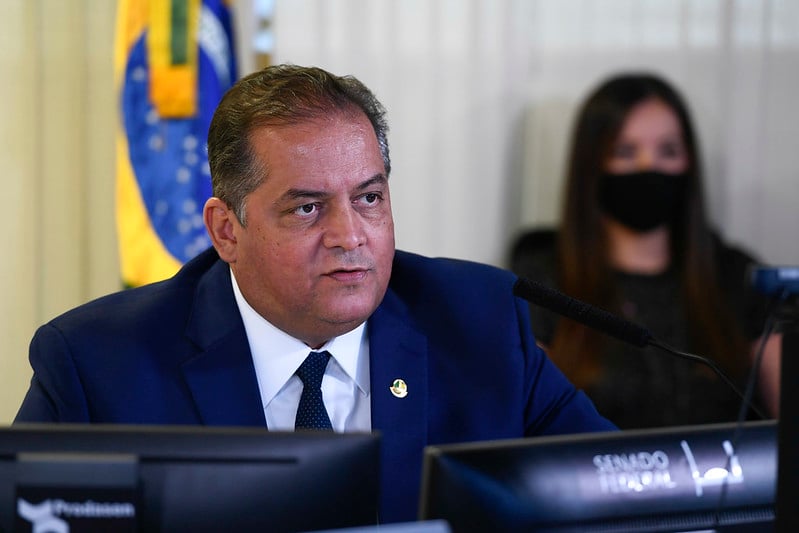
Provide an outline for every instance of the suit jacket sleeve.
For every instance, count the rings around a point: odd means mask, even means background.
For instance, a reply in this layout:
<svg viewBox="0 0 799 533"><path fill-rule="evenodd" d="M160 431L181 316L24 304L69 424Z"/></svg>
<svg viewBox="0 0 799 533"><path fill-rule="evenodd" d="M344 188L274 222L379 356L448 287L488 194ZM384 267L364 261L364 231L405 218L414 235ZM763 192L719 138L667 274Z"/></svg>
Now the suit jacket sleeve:
<svg viewBox="0 0 799 533"><path fill-rule="evenodd" d="M38 329L30 344L29 360L34 372L30 387L18 412L14 422L65 422L80 423L89 421L86 400L69 347L58 329L53 324L46 324Z"/></svg>
<svg viewBox="0 0 799 533"><path fill-rule="evenodd" d="M525 436L549 435L616 430L616 426L599 414L590 399L580 390L575 389L565 376L534 341L533 333L530 329L529 307L526 302L517 299L515 306L526 363L525 368L527 375L525 382L529 387L526 394L527 402L525 413Z"/></svg>

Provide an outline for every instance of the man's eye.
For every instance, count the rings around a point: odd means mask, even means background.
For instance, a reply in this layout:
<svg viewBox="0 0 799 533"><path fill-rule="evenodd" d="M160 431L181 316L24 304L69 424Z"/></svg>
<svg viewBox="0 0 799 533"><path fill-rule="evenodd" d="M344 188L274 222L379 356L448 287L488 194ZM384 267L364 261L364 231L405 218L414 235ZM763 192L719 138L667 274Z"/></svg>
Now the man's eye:
<svg viewBox="0 0 799 533"><path fill-rule="evenodd" d="M373 205L377 203L381 200L382 196L378 193L366 193L360 197L360 201L364 204L369 205Z"/></svg>
<svg viewBox="0 0 799 533"><path fill-rule="evenodd" d="M313 203L308 204L304 204L300 206L295 209L295 213L302 216L306 216L315 213L317 209L317 205Z"/></svg>

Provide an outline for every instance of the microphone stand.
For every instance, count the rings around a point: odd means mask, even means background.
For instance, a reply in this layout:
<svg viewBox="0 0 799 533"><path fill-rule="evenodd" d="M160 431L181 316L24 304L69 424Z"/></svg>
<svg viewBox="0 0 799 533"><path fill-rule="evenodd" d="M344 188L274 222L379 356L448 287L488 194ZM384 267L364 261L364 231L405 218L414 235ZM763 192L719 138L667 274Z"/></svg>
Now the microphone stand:
<svg viewBox="0 0 799 533"><path fill-rule="evenodd" d="M717 364L711 359L686 352L678 350L654 338L647 340L647 344L662 350L670 354L692 361L701 363L712 369L718 377L719 377L738 395L740 399L747 403L749 408L760 418L764 420L769 418L762 413L754 404L750 403L744 394Z"/></svg>
<svg viewBox="0 0 799 533"><path fill-rule="evenodd" d="M796 474L799 469L799 426L797 422L799 415L796 387L799 386L799 363L797 359L799 355L799 298L796 298L793 311L784 325L781 350L779 417L777 428L778 458L777 488L775 510L776 519L775 531L779 533L799 531L799 510L796 505L795 496L799 490L799 479Z"/></svg>
<svg viewBox="0 0 799 533"><path fill-rule="evenodd" d="M513 294L534 304L539 305L557 314L573 320L630 344L640 347L650 345L676 356L706 365L714 371L742 400L744 406L748 407L762 419L768 418L755 406L750 401L713 360L700 356L678 350L656 339L649 330L635 323L617 316L603 309L576 299L540 283L524 278L518 278L513 285Z"/></svg>

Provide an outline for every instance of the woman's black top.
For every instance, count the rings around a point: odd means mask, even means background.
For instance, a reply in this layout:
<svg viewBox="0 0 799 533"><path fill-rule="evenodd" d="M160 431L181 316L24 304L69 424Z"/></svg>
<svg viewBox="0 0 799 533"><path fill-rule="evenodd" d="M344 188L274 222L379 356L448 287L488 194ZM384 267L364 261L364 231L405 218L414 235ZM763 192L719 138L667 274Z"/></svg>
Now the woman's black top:
<svg viewBox="0 0 799 533"><path fill-rule="evenodd" d="M705 365L673 356L653 347L639 348L605 336L606 341L602 356L603 377L586 391L602 414L624 429L701 424L736 421L742 403L740 397ZM618 272L614 273L621 298L621 314L626 318L645 327L659 340L679 350L695 353L689 343L687 325L679 279L673 269L657 275L643 275ZM756 262L753 257L741 250L724 244L717 239L719 266L718 280L727 305L747 337L754 340L762 330L766 300L754 292L747 281L747 269ZM521 236L512 248L511 268L516 274L557 288L556 233L550 230L535 230ZM532 327L537 339L546 346L552 338L558 316L531 303ZM750 354L739 354L748 367ZM739 383L739 390L745 390L745 383Z"/></svg>

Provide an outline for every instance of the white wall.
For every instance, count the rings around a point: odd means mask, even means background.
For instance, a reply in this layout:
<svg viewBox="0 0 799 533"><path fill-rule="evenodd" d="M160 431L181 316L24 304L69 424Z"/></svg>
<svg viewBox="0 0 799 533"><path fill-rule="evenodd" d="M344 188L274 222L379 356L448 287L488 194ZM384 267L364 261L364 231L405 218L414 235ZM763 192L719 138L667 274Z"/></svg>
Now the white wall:
<svg viewBox="0 0 799 533"><path fill-rule="evenodd" d="M0 21L0 70L4 79L0 85L0 178L4 197L3 222L4 255L0 269L0 423L12 421L31 379L26 350L36 326L70 307L120 287L114 228L114 150L113 137L115 118L112 71L115 2L102 0L3 0Z"/></svg>
<svg viewBox="0 0 799 533"><path fill-rule="evenodd" d="M778 0L276 0L275 27L275 60L323 66L337 73L352 73L371 86L389 108L393 166L392 190L397 221L398 245L428 254L459 256L502 265L508 243L519 227L556 221L565 148L575 106L602 77L621 69L649 69L665 75L683 90L693 110L705 154L711 215L724 234L770 262L799 263L799 244L792 230L799 226L799 149L799 107L794 96L799 85L799 2Z"/></svg>
<svg viewBox="0 0 799 533"><path fill-rule="evenodd" d="M645 67L665 73L683 87L693 107L706 154L712 215L729 237L776 263L799 264L799 243L794 234L799 225L799 107L796 103L799 72L799 2L790 0L276 0L274 60L319 65L340 74L353 73L373 88L389 110L393 164L392 187L399 247L427 254L455 256L502 264L508 242L519 227L555 220L565 142L574 106L593 83L618 68ZM0 29L0 156L5 204L5 257L0 266L0 423L11 422L28 384L27 346L36 326L71 307L119 287L114 218L114 130L117 118L112 76L112 53L116 4L109 0L4 0ZM248 14L242 23L242 42L253 28L251 0L236 0L236 7ZM245 67L254 64L243 50Z"/></svg>

